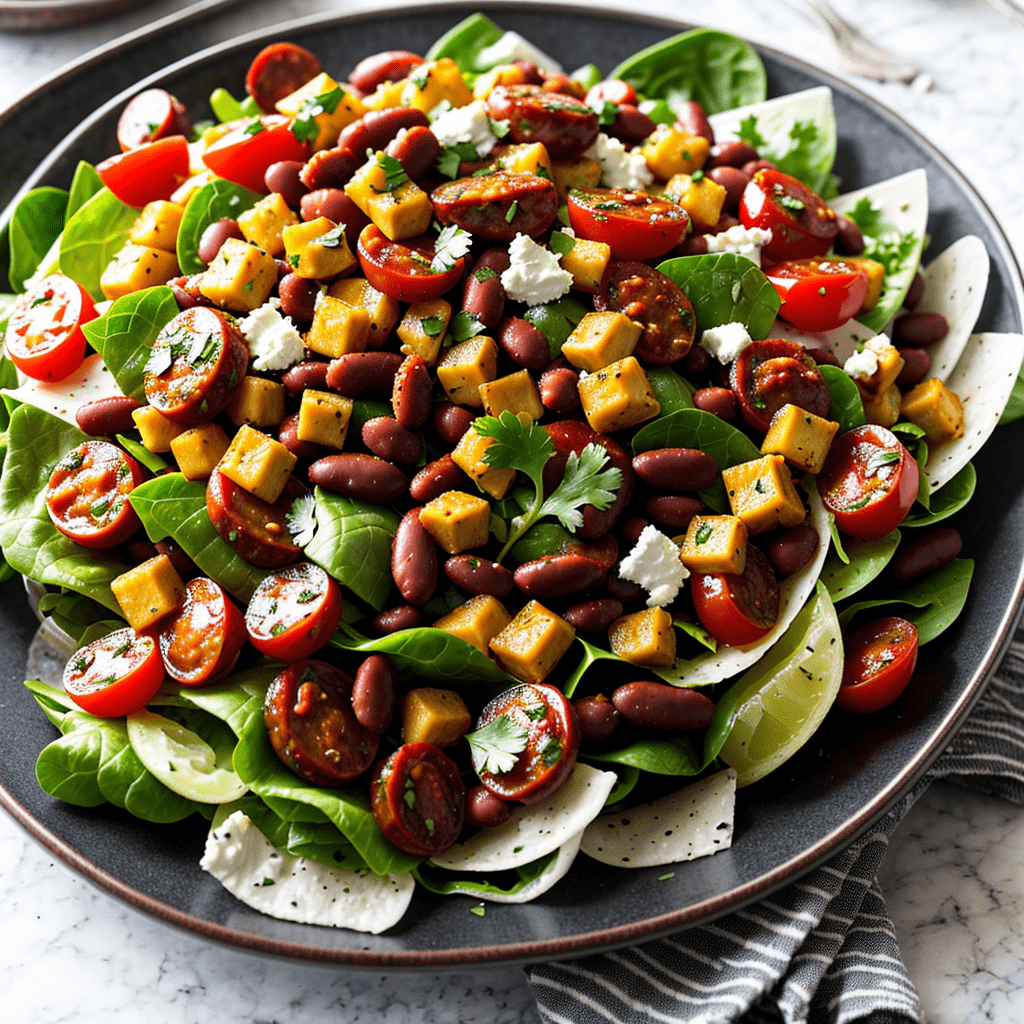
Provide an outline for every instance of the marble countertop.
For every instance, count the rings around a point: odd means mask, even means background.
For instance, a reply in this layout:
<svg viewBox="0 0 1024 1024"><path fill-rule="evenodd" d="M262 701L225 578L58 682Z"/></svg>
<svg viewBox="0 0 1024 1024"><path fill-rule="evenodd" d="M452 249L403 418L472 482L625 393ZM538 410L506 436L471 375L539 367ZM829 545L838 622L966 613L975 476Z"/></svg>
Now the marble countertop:
<svg viewBox="0 0 1024 1024"><path fill-rule="evenodd" d="M321 1024L326 1019L428 1024L459 1021L495 1024L534 1024L540 1019L518 968L429 975L379 975L267 960L212 945L145 917L82 880L24 834L7 815L0 811L0 983L5 1015L24 1024L150 1022L172 1024L241 1021ZM1024 1015L1024 809L940 783L929 790L896 830L880 878L911 978L917 984L928 1024L953 1024L967 1019L1016 1024ZM999 216L1019 261L1024 264L1024 192L1019 186L1024 157L1024 87L1020 59L1024 29L978 0L833 0L839 12L863 25L874 40L912 59L924 73L911 85L850 80L899 113L956 163ZM636 0L608 7L638 9L721 26L838 72L832 42L795 5L769 0L720 0L713 6L693 0ZM157 0L118 18L54 33L0 34L0 110L56 69L108 40L185 6L180 0ZM223 38L287 18L329 9L357 10L369 5L284 0L275 4L235 6L215 16Z"/></svg>

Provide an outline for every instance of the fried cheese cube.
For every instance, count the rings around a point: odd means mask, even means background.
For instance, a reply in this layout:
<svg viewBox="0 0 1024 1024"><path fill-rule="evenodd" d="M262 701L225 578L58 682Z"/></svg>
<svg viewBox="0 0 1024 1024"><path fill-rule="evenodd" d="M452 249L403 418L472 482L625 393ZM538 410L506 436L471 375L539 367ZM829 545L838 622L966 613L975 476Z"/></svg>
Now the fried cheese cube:
<svg viewBox="0 0 1024 1024"><path fill-rule="evenodd" d="M733 513L741 519L751 534L757 534L781 525L785 527L798 525L804 521L806 513L802 502L795 489L790 472L782 455L772 454L759 459L722 469L722 477Z"/></svg>
<svg viewBox="0 0 1024 1024"><path fill-rule="evenodd" d="M609 643L615 654L632 664L647 667L666 667L674 663L676 652L676 637L671 614L663 607L654 607L623 616L613 622L608 629Z"/></svg>
<svg viewBox="0 0 1024 1024"><path fill-rule="evenodd" d="M562 355L578 368L591 373L631 356L643 332L643 326L619 311L586 312L562 346Z"/></svg>
<svg viewBox="0 0 1024 1024"><path fill-rule="evenodd" d="M116 600L129 625L137 631L148 628L181 606L185 597L185 585L168 557L162 553L131 569L112 580L110 586Z"/></svg>
<svg viewBox="0 0 1024 1024"><path fill-rule="evenodd" d="M511 468L492 467L484 460L484 452L495 439L479 435L472 426L463 434L451 455L452 461L483 490L499 500L506 495L516 477L516 471Z"/></svg>
<svg viewBox="0 0 1024 1024"><path fill-rule="evenodd" d="M591 428L600 433L607 433L626 428L656 417L660 412L660 406L638 361L631 355L579 379L578 390L584 414Z"/></svg>
<svg viewBox="0 0 1024 1024"><path fill-rule="evenodd" d="M251 312L264 304L277 282L278 270L276 259L266 251L241 239L228 238L223 244L213 262L199 278L199 291L216 306L234 312Z"/></svg>
<svg viewBox="0 0 1024 1024"><path fill-rule="evenodd" d="M273 504L280 497L297 461L296 457L284 444L249 426L242 425L216 468L238 486L269 504Z"/></svg>
<svg viewBox="0 0 1024 1024"><path fill-rule="evenodd" d="M181 472L189 480L208 479L220 461L230 445L230 440L221 426L215 423L204 423L187 429L170 440L170 448Z"/></svg>
<svg viewBox="0 0 1024 1024"><path fill-rule="evenodd" d="M433 627L441 629L470 643L485 654L489 654L489 642L511 622L512 617L498 599L490 595L477 595L433 623Z"/></svg>
<svg viewBox="0 0 1024 1024"><path fill-rule="evenodd" d="M567 621L549 610L535 600L531 600L490 643L490 649L509 673L523 682L536 683L543 681L574 642L575 630Z"/></svg>
<svg viewBox="0 0 1024 1024"><path fill-rule="evenodd" d="M935 445L964 436L965 429L964 408L959 396L938 379L931 379L920 383L902 397L901 412L909 420L923 429L928 443Z"/></svg>
<svg viewBox="0 0 1024 1024"><path fill-rule="evenodd" d="M484 545L488 539L490 527L490 504L485 499L458 491L448 491L427 503L419 513L420 523L440 546L451 555Z"/></svg>
<svg viewBox="0 0 1024 1024"><path fill-rule="evenodd" d="M742 520L735 516L698 514L691 520L681 546L680 559L690 572L703 574L720 573L742 574L745 567L748 530Z"/></svg>
<svg viewBox="0 0 1024 1024"><path fill-rule="evenodd" d="M820 472L833 439L838 431L839 424L820 417L792 404L786 404L779 409L773 417L760 449L763 454L781 454L791 464L805 472L815 474Z"/></svg>

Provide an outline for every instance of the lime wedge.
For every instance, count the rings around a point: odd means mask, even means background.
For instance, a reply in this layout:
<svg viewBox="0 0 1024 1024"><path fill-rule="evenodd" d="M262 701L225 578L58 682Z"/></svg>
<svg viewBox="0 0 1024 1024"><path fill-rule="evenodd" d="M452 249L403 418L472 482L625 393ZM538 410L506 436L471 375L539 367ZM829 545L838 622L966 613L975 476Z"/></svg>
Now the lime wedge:
<svg viewBox="0 0 1024 1024"><path fill-rule="evenodd" d="M738 772L737 785L741 787L759 780L791 757L816 731L836 697L842 677L843 651L841 632L835 611L825 588L819 583L815 595L800 612L782 638L755 667L742 676L720 699L706 735L705 754L712 758L715 754Z"/></svg>

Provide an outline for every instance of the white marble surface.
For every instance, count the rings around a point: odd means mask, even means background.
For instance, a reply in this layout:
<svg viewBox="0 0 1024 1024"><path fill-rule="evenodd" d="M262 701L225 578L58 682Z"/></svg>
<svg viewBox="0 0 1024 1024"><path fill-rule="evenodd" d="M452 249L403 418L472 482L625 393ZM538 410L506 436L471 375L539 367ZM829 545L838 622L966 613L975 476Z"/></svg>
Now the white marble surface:
<svg viewBox="0 0 1024 1024"><path fill-rule="evenodd" d="M264 1022L385 1021L389 1024L533 1023L539 1020L521 973L516 969L434 975L375 975L261 960L178 933L133 911L80 879L24 835L11 819L0 812L0 1017L28 1024ZM1018 1024L1024 1012L1024 810L950 786L935 785L909 814L894 836L881 879L911 977L918 986L928 1024L980 1021ZM1020 61L1024 30L977 0L833 0L836 7L878 41L916 61L932 82L881 85L857 80L857 84L894 109L954 160L1000 217L1020 261L1024 262L1024 191L1019 187L1024 159L1024 87ZM795 10L774 0L719 0L713 5L693 0L645 0L608 6L652 11L689 19L714 23L835 70L834 51L822 33ZM185 5L178 0L160 0L119 19L53 34L0 35L0 107L5 107L52 70L112 37ZM220 16L224 36L288 17L343 5L291 0L257 8L245 4Z"/></svg>

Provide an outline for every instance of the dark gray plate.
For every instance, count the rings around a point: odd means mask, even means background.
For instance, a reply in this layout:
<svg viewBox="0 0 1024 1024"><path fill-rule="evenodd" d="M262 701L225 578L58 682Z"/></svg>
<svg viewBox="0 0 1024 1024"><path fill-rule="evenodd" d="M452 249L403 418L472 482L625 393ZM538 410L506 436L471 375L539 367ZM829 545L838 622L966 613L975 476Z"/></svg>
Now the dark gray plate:
<svg viewBox="0 0 1024 1024"><path fill-rule="evenodd" d="M977 566L971 602L956 626L923 653L915 681L896 705L878 716L852 721L833 714L808 749L768 779L740 794L734 846L713 857L677 867L671 879L658 882L659 869L619 871L581 859L574 871L540 900L524 906L495 906L481 919L467 914L469 900L418 894L406 918L382 937L275 921L246 909L197 867L206 828L201 824L156 828L109 809L83 810L52 800L38 789L33 771L36 754L55 734L22 686L21 666L34 626L18 582L6 583L0 611L5 655L0 671L0 801L41 842L86 877L149 914L214 940L274 955L373 968L430 968L563 957L665 934L736 908L782 885L830 855L881 816L935 758L977 697L1012 628L1022 585L1020 568L1024 562L1024 483L1004 470L1017 463L1024 426L1000 429L976 460L980 488L969 510L955 521ZM327 68L343 77L361 56L388 48L421 51L462 16L479 6L571 67L591 59L606 71L624 57L680 29L667 22L544 7L471 5L442 13L413 8L380 16L311 19L203 51L152 75L90 116L42 162L29 184L67 185L78 159L96 161L116 151L115 121L124 102L137 88L160 85L175 93L200 117L211 89L223 85L237 91L252 57L269 40L285 37L316 51ZM968 232L982 236L994 263L979 329L1019 333L1024 297L1020 273L991 213L947 160L899 119L847 85L785 55L765 51L771 94L784 94L825 82L833 87L840 134L837 170L847 188L862 186L918 166L927 169L930 190L932 254ZM81 118L92 108L80 86L94 76L103 95L111 95L110 82L132 83L149 64L154 43L145 43L136 54L112 56L75 73L75 90L53 86ZM14 128L32 109L0 121L0 154L22 144ZM47 102L39 93L28 104Z"/></svg>

